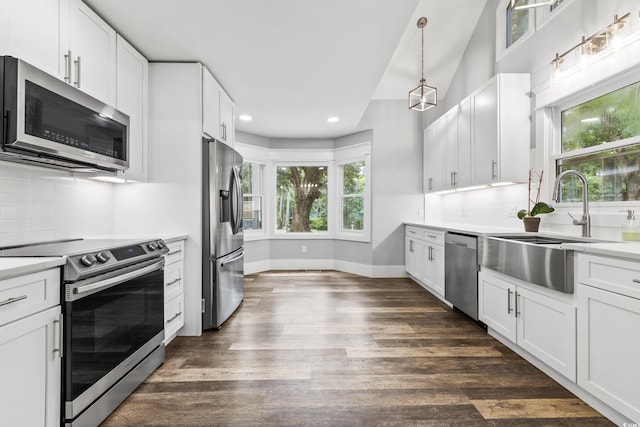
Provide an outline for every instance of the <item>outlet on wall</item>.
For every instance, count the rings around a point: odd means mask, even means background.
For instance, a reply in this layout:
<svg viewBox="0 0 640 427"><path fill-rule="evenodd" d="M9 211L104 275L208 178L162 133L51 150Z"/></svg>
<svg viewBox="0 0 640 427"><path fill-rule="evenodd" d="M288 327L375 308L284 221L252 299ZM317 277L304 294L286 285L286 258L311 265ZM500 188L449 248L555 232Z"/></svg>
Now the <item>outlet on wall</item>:
<svg viewBox="0 0 640 427"><path fill-rule="evenodd" d="M302 245L301 248L301 252L304 254L308 253L307 252L307 247L306 245Z"/></svg>

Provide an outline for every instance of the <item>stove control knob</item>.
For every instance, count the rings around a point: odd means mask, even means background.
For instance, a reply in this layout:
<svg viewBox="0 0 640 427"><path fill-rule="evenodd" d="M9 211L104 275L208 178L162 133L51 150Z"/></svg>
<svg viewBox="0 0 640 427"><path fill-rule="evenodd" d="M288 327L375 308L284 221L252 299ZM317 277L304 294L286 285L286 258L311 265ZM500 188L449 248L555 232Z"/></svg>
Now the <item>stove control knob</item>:
<svg viewBox="0 0 640 427"><path fill-rule="evenodd" d="M103 252L98 252L100 253L96 254L96 259L101 263L106 263L110 258L110 257L107 253Z"/></svg>
<svg viewBox="0 0 640 427"><path fill-rule="evenodd" d="M88 267L92 266L96 261L96 257L92 255L84 255L80 258L80 262L84 265Z"/></svg>
<svg viewBox="0 0 640 427"><path fill-rule="evenodd" d="M147 244L147 248L151 251L156 251L154 250L158 249L158 245L156 244L157 243L151 242Z"/></svg>
<svg viewBox="0 0 640 427"><path fill-rule="evenodd" d="M164 246L166 246L162 240L158 240L156 243L159 249L162 249L166 247Z"/></svg>

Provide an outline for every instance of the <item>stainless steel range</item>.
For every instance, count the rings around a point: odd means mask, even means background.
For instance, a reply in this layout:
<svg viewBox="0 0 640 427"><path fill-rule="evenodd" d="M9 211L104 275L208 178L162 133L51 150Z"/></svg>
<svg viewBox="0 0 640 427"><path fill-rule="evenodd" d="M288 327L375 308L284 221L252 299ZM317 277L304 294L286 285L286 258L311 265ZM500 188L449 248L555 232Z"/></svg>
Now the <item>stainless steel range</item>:
<svg viewBox="0 0 640 427"><path fill-rule="evenodd" d="M103 420L148 376L164 361L164 312L163 279L164 255L168 250L162 239L148 240L78 239L2 249L0 256L64 256L67 261L62 272L64 332L63 365L63 426L96 426Z"/></svg>

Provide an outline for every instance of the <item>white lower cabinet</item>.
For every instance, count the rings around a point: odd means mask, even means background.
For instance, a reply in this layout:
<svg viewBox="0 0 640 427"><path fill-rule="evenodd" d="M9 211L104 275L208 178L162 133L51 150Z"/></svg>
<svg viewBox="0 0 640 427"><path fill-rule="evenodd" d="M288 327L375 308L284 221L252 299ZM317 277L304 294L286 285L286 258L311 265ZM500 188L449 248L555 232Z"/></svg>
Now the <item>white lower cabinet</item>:
<svg viewBox="0 0 640 427"><path fill-rule="evenodd" d="M491 329L519 346L561 374L573 381L576 379L576 306L570 302L570 296L541 288L484 269L479 274L479 319Z"/></svg>
<svg viewBox="0 0 640 427"><path fill-rule="evenodd" d="M640 263L603 257L579 254L578 259L578 283L577 287L578 305L578 385L599 399L636 423L640 422L640 287Z"/></svg>
<svg viewBox="0 0 640 427"><path fill-rule="evenodd" d="M407 226L405 232L405 270L422 285L426 286L429 290L434 291L440 297L444 297L444 274L445 270L444 259L444 232L441 230L419 227Z"/></svg>
<svg viewBox="0 0 640 427"><path fill-rule="evenodd" d="M0 281L0 371L0 413L2 417L0 424L8 426L60 426L62 326L61 309L59 302L59 269L48 271ZM44 303L48 308L40 309ZM55 296L49 300L48 295Z"/></svg>
<svg viewBox="0 0 640 427"><path fill-rule="evenodd" d="M165 345L169 343L173 339L184 324L184 241L181 240L167 244L169 251L165 256L164 279L164 293L165 303L164 307L165 337Z"/></svg>

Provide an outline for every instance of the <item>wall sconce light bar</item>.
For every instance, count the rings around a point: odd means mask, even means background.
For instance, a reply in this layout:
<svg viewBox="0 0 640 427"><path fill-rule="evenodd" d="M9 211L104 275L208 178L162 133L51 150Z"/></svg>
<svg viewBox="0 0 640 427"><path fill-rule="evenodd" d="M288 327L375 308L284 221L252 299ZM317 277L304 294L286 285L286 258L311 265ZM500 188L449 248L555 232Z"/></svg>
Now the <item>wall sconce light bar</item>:
<svg viewBox="0 0 640 427"><path fill-rule="evenodd" d="M551 62L554 69L558 69L563 62L565 57L580 47L580 53L584 55L591 55L599 53L608 47L610 38L626 25L626 19L630 17L630 12L620 17L615 14L613 23L595 33L589 37L583 36L581 42L571 48L562 54L556 53L555 57Z"/></svg>

